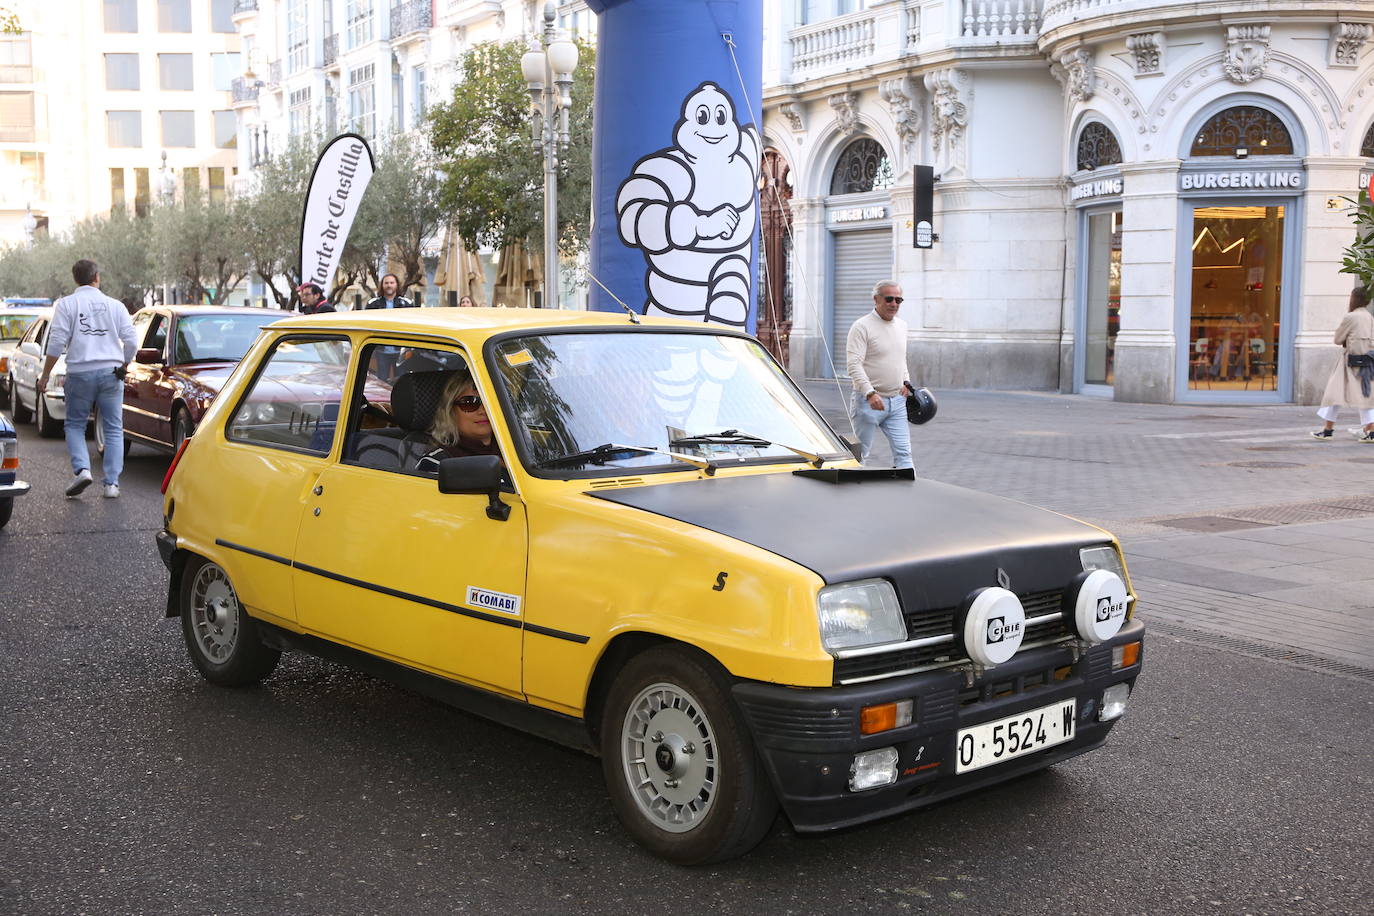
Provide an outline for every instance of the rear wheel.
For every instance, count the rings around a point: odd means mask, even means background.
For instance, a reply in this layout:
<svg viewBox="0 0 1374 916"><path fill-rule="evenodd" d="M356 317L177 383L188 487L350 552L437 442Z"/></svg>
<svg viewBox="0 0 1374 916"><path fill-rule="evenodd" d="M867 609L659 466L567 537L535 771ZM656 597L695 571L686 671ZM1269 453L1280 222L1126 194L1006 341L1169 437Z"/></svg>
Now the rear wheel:
<svg viewBox="0 0 1374 916"><path fill-rule="evenodd" d="M40 437L47 438L57 438L63 435L63 421L53 418L48 412L46 395L42 392L35 389L36 421Z"/></svg>
<svg viewBox="0 0 1374 916"><path fill-rule="evenodd" d="M11 376L9 385L10 391L10 408L12 417L16 423L25 422L29 422L32 417L32 411L21 404L18 385L15 379Z"/></svg>
<svg viewBox="0 0 1374 916"><path fill-rule="evenodd" d="M644 652L629 661L608 692L601 728L603 771L616 813L635 840L662 858L681 865L705 864L741 856L761 840L776 818L777 803L742 717L730 697L726 680L706 661L677 648L663 647Z"/></svg>
<svg viewBox="0 0 1374 916"><path fill-rule="evenodd" d="M3 528L11 518L13 510L14 498L12 497L0 499L0 528Z"/></svg>
<svg viewBox="0 0 1374 916"><path fill-rule="evenodd" d="M192 662L206 680L220 686L234 687L255 684L271 673L280 660L280 652L265 645L260 641L256 621L245 612L225 571L216 564L201 557L189 562L183 574L179 607L184 637Z"/></svg>
<svg viewBox="0 0 1374 916"><path fill-rule="evenodd" d="M174 412L172 424L172 444L174 453L179 451L185 440L194 434L194 424L190 419L185 410L179 409Z"/></svg>

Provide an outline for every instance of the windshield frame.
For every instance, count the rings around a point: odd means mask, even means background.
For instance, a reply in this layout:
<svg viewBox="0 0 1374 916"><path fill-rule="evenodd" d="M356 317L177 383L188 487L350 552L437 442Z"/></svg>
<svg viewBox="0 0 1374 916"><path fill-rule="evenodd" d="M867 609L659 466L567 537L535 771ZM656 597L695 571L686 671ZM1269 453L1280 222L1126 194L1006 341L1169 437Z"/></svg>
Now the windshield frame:
<svg viewBox="0 0 1374 916"><path fill-rule="evenodd" d="M658 327L627 323L624 327L566 327L511 330L491 336L482 345L483 363L500 405L512 451L518 456L524 472L535 478L553 480L591 479L613 477L631 477L688 471L703 473L685 462L664 459L662 464L626 466L590 466L582 468L540 468L528 452L524 438L518 434L514 420L518 415L504 376L499 370L496 347L513 339L540 338L570 335L585 336L604 334L688 335L738 338L757 346L762 355L778 370L778 377L817 426L833 438L840 448L820 455L828 461L852 460L853 455L842 436L825 418L772 354L753 336L730 328L704 324L699 328ZM765 465L809 465L801 456L790 454L732 460L721 469Z"/></svg>
<svg viewBox="0 0 1374 916"><path fill-rule="evenodd" d="M249 321L261 314L256 311L252 313L223 311L176 314L164 347L165 357L169 360L168 365L191 366L214 362L228 362L235 363L241 360L249 353L264 329L275 321L280 320L280 316L260 315L265 320L258 327L258 333L239 357L220 356L196 356L186 359L176 359L176 341L183 332L183 325L193 328L197 323L224 319L243 320L246 313Z"/></svg>

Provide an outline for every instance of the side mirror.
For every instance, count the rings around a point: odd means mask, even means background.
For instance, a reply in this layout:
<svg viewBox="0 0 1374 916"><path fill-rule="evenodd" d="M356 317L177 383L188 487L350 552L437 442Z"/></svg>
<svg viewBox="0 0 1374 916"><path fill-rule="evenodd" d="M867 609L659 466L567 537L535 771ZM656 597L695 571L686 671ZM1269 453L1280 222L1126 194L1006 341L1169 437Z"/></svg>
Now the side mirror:
<svg viewBox="0 0 1374 916"><path fill-rule="evenodd" d="M41 356L42 354L38 345L36 342L29 341L21 344L19 348L21 352L31 356Z"/></svg>
<svg viewBox="0 0 1374 916"><path fill-rule="evenodd" d="M475 456L446 458L439 461L438 487L440 492L446 494L465 494L485 493L490 497L486 515L494 520L507 521L511 508L500 500L499 495L505 476L504 464L499 456L483 455Z"/></svg>
<svg viewBox="0 0 1374 916"><path fill-rule="evenodd" d="M156 348L145 347L137 350L133 361L140 364L158 365L163 363L163 356L161 351Z"/></svg>

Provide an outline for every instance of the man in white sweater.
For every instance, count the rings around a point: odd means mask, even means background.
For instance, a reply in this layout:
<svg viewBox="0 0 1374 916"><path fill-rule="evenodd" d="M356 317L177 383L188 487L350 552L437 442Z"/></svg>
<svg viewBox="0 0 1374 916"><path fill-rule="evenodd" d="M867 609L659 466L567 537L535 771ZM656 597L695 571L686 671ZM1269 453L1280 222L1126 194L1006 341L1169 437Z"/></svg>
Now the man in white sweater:
<svg viewBox="0 0 1374 916"><path fill-rule="evenodd" d="M896 317L903 300L901 287L893 281L884 281L873 287L874 310L864 315L852 325L847 338L847 370L854 388L851 414L862 450L861 460L867 463L876 431L881 428L890 443L895 468L913 468L913 464L904 398L913 393L907 382L911 377L906 360L907 323Z"/></svg>
<svg viewBox="0 0 1374 916"><path fill-rule="evenodd" d="M122 419L124 366L136 355L136 335L124 304L99 292L99 268L92 260L82 259L73 264L72 273L78 288L72 294L57 300L46 346L46 359L37 387L45 391L52 368L63 353L67 356L65 390L66 412L64 433L75 477L65 490L68 497L77 497L93 482L85 431L93 407L98 407L106 438L103 465L104 497L117 499L124 455Z"/></svg>

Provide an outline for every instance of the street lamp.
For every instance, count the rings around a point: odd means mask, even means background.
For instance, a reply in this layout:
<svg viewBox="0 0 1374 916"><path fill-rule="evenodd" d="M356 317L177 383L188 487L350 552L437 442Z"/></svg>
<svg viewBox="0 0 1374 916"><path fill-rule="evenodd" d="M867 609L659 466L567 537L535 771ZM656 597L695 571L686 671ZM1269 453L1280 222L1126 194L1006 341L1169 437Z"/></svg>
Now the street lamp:
<svg viewBox="0 0 1374 916"><path fill-rule="evenodd" d="M161 165L159 169L159 193L163 204L169 205L174 202L176 186L174 172L167 165L167 154L165 150L161 154Z"/></svg>
<svg viewBox="0 0 1374 916"><path fill-rule="evenodd" d="M557 306L559 301L557 179L558 151L566 149L570 141L568 122L571 99L572 74L578 63L578 46L555 28L555 7L551 1L544 6L544 34L541 48L537 37L522 58L521 65L532 103L532 134L535 149L542 152L544 159L544 215L545 305Z"/></svg>
<svg viewBox="0 0 1374 916"><path fill-rule="evenodd" d="M31 202L26 205L26 214L21 223L25 236L26 246L30 248L33 246L38 222L31 209Z"/></svg>

